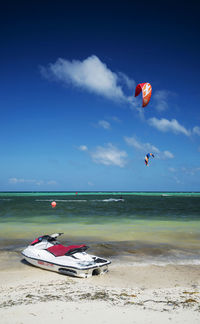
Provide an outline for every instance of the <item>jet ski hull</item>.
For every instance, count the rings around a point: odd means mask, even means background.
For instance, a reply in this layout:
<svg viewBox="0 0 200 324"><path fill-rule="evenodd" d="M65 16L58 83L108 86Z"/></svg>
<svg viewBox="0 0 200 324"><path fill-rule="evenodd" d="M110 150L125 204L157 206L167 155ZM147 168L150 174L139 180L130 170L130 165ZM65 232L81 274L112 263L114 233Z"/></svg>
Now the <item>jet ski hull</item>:
<svg viewBox="0 0 200 324"><path fill-rule="evenodd" d="M108 270L108 264L99 266L98 267L96 266L88 268L87 267L82 269L79 268L62 265L54 264L56 263L41 260L32 258L26 256L22 253L23 256L26 261L34 266L38 267L43 269L52 271L71 276L83 278L88 278L94 275L100 275L104 274L109 271Z"/></svg>
<svg viewBox="0 0 200 324"><path fill-rule="evenodd" d="M92 255L88 254L85 252L80 252L71 253L68 255L62 255L56 256L49 252L47 248L52 249L52 242L41 242L30 244L26 249L21 252L26 261L32 265L43 269L48 270L75 277L86 278L90 277L94 275L98 275L105 274L108 270L108 266L111 262L105 259ZM57 242L56 243L56 247L58 247Z"/></svg>

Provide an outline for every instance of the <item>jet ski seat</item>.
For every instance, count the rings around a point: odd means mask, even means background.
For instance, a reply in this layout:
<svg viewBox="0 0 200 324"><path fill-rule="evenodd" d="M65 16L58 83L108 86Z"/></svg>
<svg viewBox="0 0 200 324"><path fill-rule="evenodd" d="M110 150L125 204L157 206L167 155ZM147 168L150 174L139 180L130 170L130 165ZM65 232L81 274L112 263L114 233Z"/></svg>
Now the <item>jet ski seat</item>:
<svg viewBox="0 0 200 324"><path fill-rule="evenodd" d="M58 245L54 245L48 248L47 251L51 253L55 256L58 257L58 256L71 255L78 252L82 252L86 250L87 250L88 247L85 245L84 244L80 245L76 245L64 246L61 244L56 244Z"/></svg>

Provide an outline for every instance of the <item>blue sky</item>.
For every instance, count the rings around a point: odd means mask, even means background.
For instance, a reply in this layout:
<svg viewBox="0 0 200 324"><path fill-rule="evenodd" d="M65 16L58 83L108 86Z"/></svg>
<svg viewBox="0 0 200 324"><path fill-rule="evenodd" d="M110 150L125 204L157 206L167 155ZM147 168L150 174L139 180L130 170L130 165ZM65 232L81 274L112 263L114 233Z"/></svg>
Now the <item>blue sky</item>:
<svg viewBox="0 0 200 324"><path fill-rule="evenodd" d="M200 9L197 1L182 3L147 1L74 1L72 5L67 1L11 1L3 5L0 13L1 61L1 93L0 97L1 117L1 162L0 191L33 190L67 190L78 191L85 190L142 191L147 190L164 191L200 191L200 118L199 107L200 95L199 91L200 49L199 35L200 25L198 14ZM136 84L148 81L152 86L152 97L148 106L143 109L141 95L135 99L134 95ZM155 158L151 159L148 168L144 163L144 158L147 152L154 152Z"/></svg>

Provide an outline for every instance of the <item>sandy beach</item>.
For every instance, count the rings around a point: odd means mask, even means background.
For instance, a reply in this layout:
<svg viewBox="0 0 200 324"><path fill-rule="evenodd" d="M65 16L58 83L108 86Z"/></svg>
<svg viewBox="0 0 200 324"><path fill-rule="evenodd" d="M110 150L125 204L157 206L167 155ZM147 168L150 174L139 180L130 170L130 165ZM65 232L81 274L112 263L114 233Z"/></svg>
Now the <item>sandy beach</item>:
<svg viewBox="0 0 200 324"><path fill-rule="evenodd" d="M107 274L100 276L96 276L86 279L75 278L40 269L26 264L16 253L16 262L9 268L5 266L0 268L0 313L1 323L6 324L20 324L41 322L42 323L68 322L76 324L81 323L146 323L200 323L200 270L199 266L177 266L173 265L163 266L134 266L127 264L112 263ZM7 258L5 253L4 260Z"/></svg>

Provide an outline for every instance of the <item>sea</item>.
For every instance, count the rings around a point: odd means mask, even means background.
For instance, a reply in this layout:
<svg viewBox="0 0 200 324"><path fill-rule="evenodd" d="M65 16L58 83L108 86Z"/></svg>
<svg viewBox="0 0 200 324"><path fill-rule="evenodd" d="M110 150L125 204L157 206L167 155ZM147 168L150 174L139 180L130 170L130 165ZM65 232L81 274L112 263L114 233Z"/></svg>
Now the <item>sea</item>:
<svg viewBox="0 0 200 324"><path fill-rule="evenodd" d="M116 264L148 265L153 264L162 266L170 264L185 265L200 265L200 192L0 192L0 256L6 262L11 261L18 262L22 257L20 252L32 241L37 237L47 234L58 233L64 233L60 237L60 242L67 245L76 244L86 244L89 248L88 253L104 257ZM51 202L56 201L56 207L52 209Z"/></svg>

